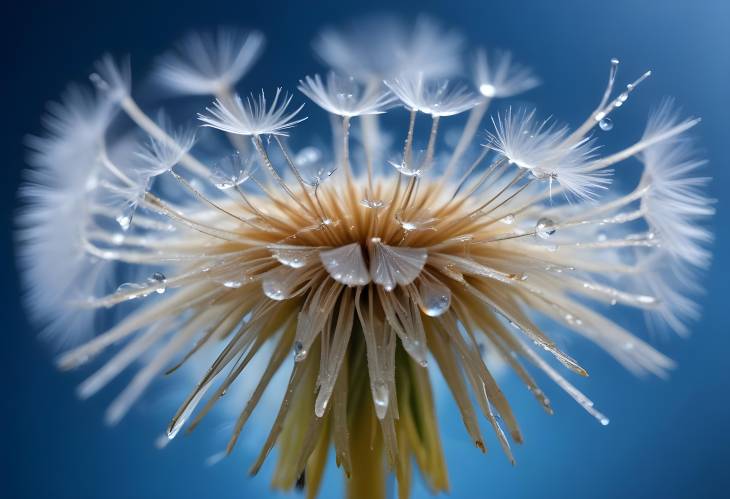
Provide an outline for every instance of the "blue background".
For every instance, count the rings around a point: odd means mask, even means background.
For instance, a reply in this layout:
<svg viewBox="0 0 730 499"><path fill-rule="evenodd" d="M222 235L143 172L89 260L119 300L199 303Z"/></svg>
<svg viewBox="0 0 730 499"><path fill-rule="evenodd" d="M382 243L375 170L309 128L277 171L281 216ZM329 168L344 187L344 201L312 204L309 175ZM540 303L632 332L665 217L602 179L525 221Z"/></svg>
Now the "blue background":
<svg viewBox="0 0 730 499"><path fill-rule="evenodd" d="M712 196L719 200L713 224L716 236L714 265L705 278L704 314L690 339L660 336L653 340L680 365L668 381L633 378L597 349L580 341L570 345L570 352L591 370L591 378L580 384L612 419L609 427L600 427L566 396L543 380L557 412L552 418L545 415L518 381L509 376L502 381L521 423L527 442L516 450L517 466L511 468L491 438L491 452L484 456L469 444L450 403L442 404L443 430L452 483L451 497L540 498L726 497L730 486L730 418L728 309L730 248L727 191L730 186L728 162L730 90L730 1L534 1L490 2L483 0L436 2L431 1L303 2L296 3L231 1L161 2L131 0L123 2L25 2L7 9L1 36L2 180L0 202L2 277L0 292L2 335L0 346L0 451L2 459L1 497L110 498L136 497L223 498L262 497L269 493L267 474L251 481L244 473L252 458L243 451L215 467L205 467L203 458L214 451L205 430L159 452L151 444L172 411L165 386L157 386L143 404L114 430L102 425L103 409L122 385L116 384L88 402L77 401L73 389L85 373L57 374L51 364L52 352L38 341L22 313L11 238L16 191L23 162L22 135L37 131L45 101L56 98L68 81L82 79L101 52L130 53L138 75L161 50L190 29L226 24L260 28L268 35L267 52L244 83L252 89L282 84L292 90L298 77L318 70L308 46L321 25L347 21L374 9L410 16L423 11L464 32L471 42L512 49L518 58L533 67L545 83L527 97L544 112L576 125L593 107L603 88L610 56L622 59L621 82L651 67L655 74L616 116L614 130L600 137L612 144L626 143L639 134L647 112L663 95L675 95L687 112L704 118L698 132L711 163ZM341 485L336 478L323 490L323 497L336 497Z"/></svg>

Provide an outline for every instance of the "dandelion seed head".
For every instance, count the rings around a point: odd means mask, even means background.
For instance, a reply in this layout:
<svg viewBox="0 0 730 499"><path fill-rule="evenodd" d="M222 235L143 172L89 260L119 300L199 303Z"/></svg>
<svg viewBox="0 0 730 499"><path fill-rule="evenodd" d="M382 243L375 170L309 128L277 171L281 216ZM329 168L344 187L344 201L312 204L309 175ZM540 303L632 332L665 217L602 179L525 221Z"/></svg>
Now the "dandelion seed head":
<svg viewBox="0 0 730 499"><path fill-rule="evenodd" d="M157 75L175 92L214 94L215 101L197 116L207 130L194 148L195 132L150 119L134 100L127 71L105 58L94 80L100 95L73 88L61 104L51 106L47 137L30 139L32 167L20 195L26 205L19 217L18 245L31 312L45 321L83 336L97 313L125 304L123 315L110 329L62 354L57 364L65 370L89 363L116 343L121 347L78 388L82 397L92 396L128 367L138 372L112 403L105 416L108 424L119 422L155 377L201 361L205 367L167 426L167 439L198 426L242 378L254 383L249 396L238 400L227 453L232 450L279 371L288 375L276 413L267 415L272 428L251 471L257 473L273 446L281 445L275 485L294 488L305 471L310 495L321 478L327 449L333 447L352 494L364 484L384 497L383 473L368 473L374 464L392 467L403 484L411 472L396 463L415 463L434 492L448 486L429 372L438 368L459 408L468 436L483 452L492 442L481 434L479 414L486 419L506 456L514 462L509 442L523 442L516 417L493 375L503 364L511 368L549 414L552 404L530 371L541 372L603 426L610 420L563 375L566 370L585 376L587 370L550 336L552 323L598 345L632 373L664 376L674 362L615 321L613 309L626 306L644 311L650 324L663 324L683 335L700 311L694 299L699 287L682 285L709 263L711 234L703 225L714 212L697 171L703 166L686 134L699 121L684 118L667 102L651 115L644 135L617 153L603 154L591 129L623 105L645 74L613 97L618 61L612 61L609 82L596 111L574 128L523 109L498 113L485 123L487 143L480 147L477 134L492 97L509 97L537 85L535 76L506 55L476 60L476 92L444 78L456 70L461 38L420 20L411 31L385 23L370 45L362 44L364 31L325 32L316 44L318 53L337 73L300 79L300 90L330 116L333 140L325 150L313 142L295 149L289 139L305 121L289 94L278 88L271 99L262 92L245 98L229 90L258 55L261 38L219 34L217 39L190 38L184 49L189 62L168 55ZM453 149L442 137L441 122L466 111L470 114ZM632 187L609 181L637 157L643 166L642 179ZM403 127L381 132L380 115L386 112ZM121 132L113 117L123 112L134 129ZM141 130L149 138L143 151L132 147ZM396 97L409 112L390 106ZM112 276L136 279L111 283Z"/></svg>

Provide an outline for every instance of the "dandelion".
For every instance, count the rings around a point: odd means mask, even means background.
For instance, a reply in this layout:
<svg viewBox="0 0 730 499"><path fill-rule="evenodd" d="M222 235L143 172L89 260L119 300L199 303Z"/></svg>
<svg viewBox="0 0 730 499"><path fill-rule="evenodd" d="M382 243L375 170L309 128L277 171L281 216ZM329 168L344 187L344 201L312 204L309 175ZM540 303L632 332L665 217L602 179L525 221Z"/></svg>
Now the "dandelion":
<svg viewBox="0 0 730 499"><path fill-rule="evenodd" d="M319 41L318 52L338 70L361 68L355 79L305 78L300 89L333 117L332 163L312 145L293 155L287 138L304 119L293 98L279 89L269 105L263 92L244 100L236 94L220 95L198 118L209 130L193 148L192 136L151 120L135 102L126 74L108 58L95 80L98 95L75 89L50 111L48 137L30 139L33 166L20 195L26 205L20 217L18 244L31 311L47 324L64 324L54 332L77 341L94 327L88 316L124 304L122 317L111 328L61 354L57 364L67 370L92 362L104 351L119 347L79 388L79 396L89 397L134 363L137 373L108 409L106 422L117 423L156 377L217 352L169 422L167 438L195 428L237 382L256 380L249 399L241 401L226 453L230 453L280 370L289 378L261 452L250 469L256 474L275 445L280 449L272 484L287 490L303 483L311 497L318 493L330 449L345 474L349 497L386 497L386 474L396 474L399 497L408 497L415 465L432 491L448 491L447 465L442 452L430 375L439 369L460 411L468 438L484 453L489 443L478 423L483 415L508 459L513 462L512 444L524 441L517 419L493 375L502 363L510 367L549 414L554 408L534 374L548 378L604 426L609 420L568 378L588 373L548 332L558 327L597 344L632 373L665 376L674 363L612 318L622 306L643 310L652 322L686 333L688 320L699 314L692 295L700 290L677 285L709 264L711 235L704 225L713 212L688 133L700 120L682 117L668 101L650 116L644 135L618 152L602 155L592 129L621 107L648 73L615 94L618 60L612 60L607 87L596 109L574 130L525 110L500 112L491 121L484 146L473 139L492 98L508 97L537 83L532 73L504 58L480 77L481 97L441 78L453 69L439 58L457 49L457 39L424 24L409 36L386 31L371 55L390 53L396 60L362 59L368 48L331 31ZM373 163L380 134L368 134L386 110L402 121L403 145L392 170ZM252 58L249 37L190 51L191 65ZM467 110L470 115L454 150L442 143L438 123ZM641 180L624 191L608 175L643 166ZM131 155L140 133L149 141L142 169ZM409 68L403 53L414 53L430 72ZM410 112L392 110L386 85ZM352 141L350 125L362 126L363 141ZM430 117L430 130L420 130L418 114ZM111 277L132 278L115 289ZM356 91L341 99L343 83ZM128 131L114 117L126 113Z"/></svg>

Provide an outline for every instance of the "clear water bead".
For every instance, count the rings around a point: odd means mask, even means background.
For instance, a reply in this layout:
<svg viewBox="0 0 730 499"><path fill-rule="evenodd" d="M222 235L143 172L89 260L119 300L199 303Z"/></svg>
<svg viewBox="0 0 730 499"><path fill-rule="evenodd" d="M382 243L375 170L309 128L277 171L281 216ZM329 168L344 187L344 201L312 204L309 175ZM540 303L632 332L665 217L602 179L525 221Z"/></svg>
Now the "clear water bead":
<svg viewBox="0 0 730 499"><path fill-rule="evenodd" d="M380 209L386 206L386 202L382 200L378 199L371 199L365 198L360 201L360 204L368 208L373 209Z"/></svg>
<svg viewBox="0 0 730 499"><path fill-rule="evenodd" d="M386 415L389 403L389 389L387 384L382 381L375 381L371 387L374 405L378 419L384 419Z"/></svg>
<svg viewBox="0 0 730 499"><path fill-rule="evenodd" d="M513 214L509 214L504 217L501 220L502 223L509 225L513 224L515 221L515 217Z"/></svg>
<svg viewBox="0 0 730 499"><path fill-rule="evenodd" d="M424 282L421 285L419 290L422 303L421 306L423 313L431 317L437 317L444 314L450 308L451 298L451 291L449 287L437 282Z"/></svg>
<svg viewBox="0 0 730 499"><path fill-rule="evenodd" d="M538 220L535 229L535 233L539 238L547 240L556 232L556 224L552 219L543 217Z"/></svg>
<svg viewBox="0 0 730 499"><path fill-rule="evenodd" d="M290 291L289 286L286 280L287 272L285 268L281 268L270 272L265 276L262 282L262 289L265 295L269 298L278 301L282 301L288 298Z"/></svg>
<svg viewBox="0 0 730 499"><path fill-rule="evenodd" d="M600 129L604 131L608 131L612 130L614 125L612 120L608 117L604 118L599 121L599 125Z"/></svg>
<svg viewBox="0 0 730 499"><path fill-rule="evenodd" d="M298 340L294 342L293 348L295 359L295 361L300 361L306 358L308 352L301 341Z"/></svg>
<svg viewBox="0 0 730 499"><path fill-rule="evenodd" d="M167 281L166 277L163 273L159 272L155 272L147 281L152 285L156 285L155 292L159 294L163 294L166 290L167 285Z"/></svg>

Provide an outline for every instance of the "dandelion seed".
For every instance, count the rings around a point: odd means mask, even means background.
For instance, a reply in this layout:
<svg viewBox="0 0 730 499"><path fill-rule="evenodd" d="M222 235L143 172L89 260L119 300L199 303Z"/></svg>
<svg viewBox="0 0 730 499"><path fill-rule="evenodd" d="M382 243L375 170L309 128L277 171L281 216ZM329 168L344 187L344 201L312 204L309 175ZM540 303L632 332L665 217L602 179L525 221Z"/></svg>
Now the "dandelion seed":
<svg viewBox="0 0 730 499"><path fill-rule="evenodd" d="M454 86L447 80L442 81L426 80L422 71L414 75L402 76L384 82L408 109L434 116L449 116L461 113L475 106L478 102L475 97L464 86Z"/></svg>
<svg viewBox="0 0 730 499"><path fill-rule="evenodd" d="M307 76L300 84L299 89L319 106L332 114L350 117L384 113L386 108L394 99L392 95L381 90L379 86L369 85L364 89L351 77L341 77L333 73L329 73L325 84L319 75L312 77Z"/></svg>
<svg viewBox="0 0 730 499"><path fill-rule="evenodd" d="M257 98L252 95L243 102L240 96L236 95L231 102L225 102L219 99L215 101L212 108L207 108L209 115L200 114L199 119L207 126L238 135L256 136L263 135L287 135L286 131L307 118L293 119L302 110L303 105L293 111L286 111L293 97L286 93L280 101L282 90L278 87L271 105L267 107L266 98L263 89Z"/></svg>
<svg viewBox="0 0 730 499"><path fill-rule="evenodd" d="M175 51L161 57L158 62L159 66L155 75L158 81L173 92L196 95L224 95L230 93L236 84L257 60L262 51L264 43L264 36L256 31L248 33L230 29L220 29L214 33L192 33L182 40Z"/></svg>
<svg viewBox="0 0 730 499"><path fill-rule="evenodd" d="M477 53L475 65L475 83L481 94L488 98L506 98L522 93L537 86L540 82L530 69L519 64L512 62L512 55L508 52L496 52L488 59L486 51L481 50Z"/></svg>
<svg viewBox="0 0 730 499"><path fill-rule="evenodd" d="M357 35L326 32L316 46L324 60L355 79L305 77L299 89L334 117L335 135L331 152L307 145L293 155L283 138L304 120L280 88L269 105L263 93L247 98L222 94L199 118L204 125L228 134L250 136L255 148L231 154L211 139L204 159L194 157L192 134L152 121L133 101L127 72L105 58L95 80L99 96L74 87L45 121L49 136L30 139L32 168L20 193L26 205L19 219L18 248L31 312L57 331L93 332L93 314L125 303L125 315L108 330L60 355L59 366L65 370L89 363L114 344L125 344L79 387L80 396L90 397L132 364L139 367L131 382L109 407L105 420L116 424L157 376L198 359L209 346L218 352L171 419L165 436L173 439L183 427L195 428L237 382L256 380L252 393L242 401L227 450L231 452L278 370L285 366L289 379L270 433L251 471L256 474L274 446L281 446L274 485L287 489L303 485L313 497L322 479L328 447L333 447L351 496L386 497L384 469L393 469L405 498L415 464L433 491L447 490L448 482L428 370L440 369L461 412L467 434L482 452L487 448L477 413L487 419L497 442L512 462L510 442L523 442L516 416L492 374L502 365L510 366L548 413L552 405L527 368L541 372L603 426L609 419L560 372L588 373L538 325L551 321L598 345L633 373L664 376L673 361L611 319L617 306L633 307L684 335L699 309L692 297L698 287L682 285L709 263L711 233L703 226L713 212L687 132L699 120L681 118L667 102L652 115L643 137L616 153L602 156L590 130L623 104L645 75L612 98L618 61L611 61L609 82L597 110L572 131L530 111L508 111L493 118L485 148L471 140L491 98L506 97L533 87L537 78L506 56L476 62L479 96L440 78L454 71L460 39L421 22L410 32L384 24L370 47ZM235 82L258 54L260 39L219 37L215 43L192 38L187 47L188 63L169 58L162 74L174 91L217 93ZM118 109L125 112L135 126L153 138L137 166L126 165L131 149L112 121ZM395 110L392 122L402 121L403 148L394 152L377 129L391 99L382 80L410 112ZM439 119L473 109L456 148L450 151L438 140ZM640 181L626 192L608 177L636 157L644 166ZM416 113L431 115L430 132L416 129ZM167 171L174 184L156 187L150 178ZM362 141L350 141L351 118L361 125ZM373 166L386 149L394 169ZM464 167L459 160L468 147L476 159ZM422 154L413 144L427 143Z"/></svg>

